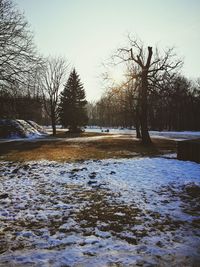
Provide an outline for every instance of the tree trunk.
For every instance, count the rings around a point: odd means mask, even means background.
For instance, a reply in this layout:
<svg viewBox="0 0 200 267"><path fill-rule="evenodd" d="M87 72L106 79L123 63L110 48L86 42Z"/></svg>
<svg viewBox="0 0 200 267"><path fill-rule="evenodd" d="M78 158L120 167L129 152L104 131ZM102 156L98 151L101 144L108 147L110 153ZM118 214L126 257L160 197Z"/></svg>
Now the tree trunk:
<svg viewBox="0 0 200 267"><path fill-rule="evenodd" d="M79 132L78 131L78 129L77 125L71 125L70 128L70 132L75 133Z"/></svg>
<svg viewBox="0 0 200 267"><path fill-rule="evenodd" d="M151 139L148 130L147 119L148 107L147 98L148 82L147 77L147 73L146 69L144 69L142 74L141 95L141 110L140 117L141 127L141 131L142 143L146 145L153 143L151 141Z"/></svg>
<svg viewBox="0 0 200 267"><path fill-rule="evenodd" d="M140 119L139 108L139 103L137 103L136 112L136 122L135 120L136 125L135 123L136 129L136 138L141 139L140 123Z"/></svg>
<svg viewBox="0 0 200 267"><path fill-rule="evenodd" d="M51 120L52 126L53 136L56 136L56 120L54 112L51 112Z"/></svg>
<svg viewBox="0 0 200 267"><path fill-rule="evenodd" d="M136 138L141 139L140 125L139 122L140 121L136 121Z"/></svg>
<svg viewBox="0 0 200 267"><path fill-rule="evenodd" d="M56 136L56 127L55 123L52 123L53 136Z"/></svg>

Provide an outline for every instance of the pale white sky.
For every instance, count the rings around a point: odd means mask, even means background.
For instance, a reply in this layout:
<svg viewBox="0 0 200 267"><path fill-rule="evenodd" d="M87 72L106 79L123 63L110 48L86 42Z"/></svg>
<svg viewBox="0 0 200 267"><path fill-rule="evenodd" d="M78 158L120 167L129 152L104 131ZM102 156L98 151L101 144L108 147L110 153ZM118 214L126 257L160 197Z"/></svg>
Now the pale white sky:
<svg viewBox="0 0 200 267"><path fill-rule="evenodd" d="M195 78L200 77L200 0L105 0L15 0L20 10L24 12L27 19L35 35L35 41L39 51L46 56L50 54L64 56L77 70L84 84L88 101L89 100L99 99L103 91L100 75L103 71L101 63L109 57L118 46L126 44L126 37L129 32L138 36L148 45L157 45L161 48L165 48L171 46L175 46L178 56L183 57L185 62L183 72L187 77Z"/></svg>

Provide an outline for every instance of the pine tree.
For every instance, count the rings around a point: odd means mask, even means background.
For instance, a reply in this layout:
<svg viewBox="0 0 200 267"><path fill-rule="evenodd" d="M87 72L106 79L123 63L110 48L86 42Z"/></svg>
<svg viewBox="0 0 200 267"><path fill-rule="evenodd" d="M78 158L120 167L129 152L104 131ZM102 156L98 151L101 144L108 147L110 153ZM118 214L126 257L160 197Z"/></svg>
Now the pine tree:
<svg viewBox="0 0 200 267"><path fill-rule="evenodd" d="M60 97L59 111L60 121L63 127L68 127L70 131L75 132L77 131L79 127L86 125L86 124L88 120L87 114L86 107L87 102L85 98L85 91L78 75L75 69L73 69L66 83L63 91L61 92Z"/></svg>

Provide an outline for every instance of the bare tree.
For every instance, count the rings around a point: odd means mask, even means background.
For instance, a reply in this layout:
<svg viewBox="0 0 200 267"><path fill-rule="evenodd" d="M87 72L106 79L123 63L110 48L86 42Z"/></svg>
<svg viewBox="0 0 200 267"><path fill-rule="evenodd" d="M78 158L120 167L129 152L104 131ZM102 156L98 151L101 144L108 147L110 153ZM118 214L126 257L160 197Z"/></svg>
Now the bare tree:
<svg viewBox="0 0 200 267"><path fill-rule="evenodd" d="M46 63L46 67L44 71L43 78L43 92L45 107L47 114L50 116L51 120L52 128L54 137L56 134L56 124L58 117L57 109L59 100L59 90L63 84L65 79L66 71L68 66L63 58L59 57L55 58L48 58Z"/></svg>
<svg viewBox="0 0 200 267"><path fill-rule="evenodd" d="M156 47L154 55L153 53L153 48L149 46L145 48L142 42L135 39L129 38L129 48L122 48L118 49L117 54L117 58L120 59L120 62L124 62L130 64L132 64L136 67L131 75L130 79L138 79L139 83L139 97L140 115L141 135L143 144L150 144L151 141L148 130L148 123L147 119L148 109L148 95L149 91L158 86L160 81L162 81L164 75L176 70L182 65L182 61L176 58L173 47L163 52L163 54L160 53ZM138 68L138 72L134 72L136 68Z"/></svg>
<svg viewBox="0 0 200 267"><path fill-rule="evenodd" d="M26 83L27 75L33 74L34 70L38 65L40 61L40 57L37 55L35 47L33 43L33 37L30 31L29 32L28 24L23 15L17 10L15 6L11 0L0 0L0 83L1 87L6 86L10 88L11 85L18 83L22 84L23 82Z"/></svg>

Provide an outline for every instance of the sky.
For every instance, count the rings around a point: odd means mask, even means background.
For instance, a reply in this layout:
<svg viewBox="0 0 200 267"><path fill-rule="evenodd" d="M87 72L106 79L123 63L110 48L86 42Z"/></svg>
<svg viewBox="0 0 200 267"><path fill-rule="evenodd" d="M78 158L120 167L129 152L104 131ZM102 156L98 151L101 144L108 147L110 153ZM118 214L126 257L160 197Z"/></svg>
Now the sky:
<svg viewBox="0 0 200 267"><path fill-rule="evenodd" d="M200 77L200 55L199 51L200 45L200 0L98 0L15 0L19 10L23 11L35 36L35 42L40 53L46 56L63 56L74 67L80 75L81 80L84 84L87 98L89 101L98 100L105 89L102 82L102 73L105 71L102 66L114 53L116 49L127 44L127 35L131 34L140 38L146 45L157 46L161 49L174 46L178 56L184 60L183 74L190 78L195 78ZM113 72L113 77L116 81L120 79L118 72Z"/></svg>

